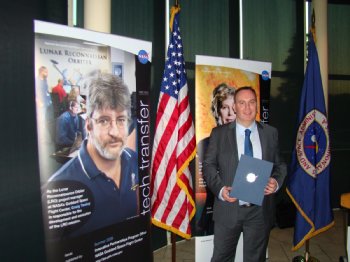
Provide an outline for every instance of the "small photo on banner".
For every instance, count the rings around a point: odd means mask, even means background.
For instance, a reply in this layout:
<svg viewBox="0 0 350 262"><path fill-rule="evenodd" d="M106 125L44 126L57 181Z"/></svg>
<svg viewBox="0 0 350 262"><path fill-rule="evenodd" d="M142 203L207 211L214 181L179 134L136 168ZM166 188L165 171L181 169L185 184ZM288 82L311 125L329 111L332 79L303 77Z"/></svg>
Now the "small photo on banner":
<svg viewBox="0 0 350 262"><path fill-rule="evenodd" d="M39 165L42 199L42 210L46 249L47 261L152 261L150 226L149 152L150 140L150 103L149 98L151 59L152 46L150 42L39 21L35 21L35 88Z"/></svg>

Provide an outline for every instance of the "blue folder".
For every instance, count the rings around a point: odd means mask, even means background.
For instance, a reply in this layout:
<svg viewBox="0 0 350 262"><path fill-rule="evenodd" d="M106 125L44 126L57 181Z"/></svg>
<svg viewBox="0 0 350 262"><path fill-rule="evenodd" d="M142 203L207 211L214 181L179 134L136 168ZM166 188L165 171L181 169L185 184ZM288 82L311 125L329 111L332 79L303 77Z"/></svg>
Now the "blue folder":
<svg viewBox="0 0 350 262"><path fill-rule="evenodd" d="M246 155L242 155L239 162L234 179L232 186L232 189L230 193L230 197L234 197L247 202L257 205L261 206L264 196L264 190L267 184L273 168L273 163L268 161L257 159Z"/></svg>

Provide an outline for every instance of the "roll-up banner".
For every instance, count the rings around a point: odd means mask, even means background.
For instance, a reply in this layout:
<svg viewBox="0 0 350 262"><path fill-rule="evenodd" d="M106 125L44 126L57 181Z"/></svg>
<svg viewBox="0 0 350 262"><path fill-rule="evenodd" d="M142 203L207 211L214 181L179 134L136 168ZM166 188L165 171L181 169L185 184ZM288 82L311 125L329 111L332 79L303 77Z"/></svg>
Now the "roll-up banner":
<svg viewBox="0 0 350 262"><path fill-rule="evenodd" d="M42 198L43 222L48 261L152 261L152 255L150 231L150 191L149 187L150 139L150 112L149 99L152 46L150 42L34 20L35 36L35 87L39 164Z"/></svg>
<svg viewBox="0 0 350 262"><path fill-rule="evenodd" d="M214 127L234 120L236 115L231 112L222 114L220 111L222 103L226 98L232 96L236 89L245 86L251 86L256 92L258 99L258 109L257 120L268 124L269 116L269 105L271 74L271 63L257 61L196 55L195 80L195 102L196 104L195 119L197 146L195 189L196 195L196 249L196 260L205 262L210 260L213 248L213 222L212 220L214 197L207 187L202 175L202 166L204 154L206 149L211 131ZM240 239L236 253L236 261L243 261L242 239ZM228 99L226 106L233 102Z"/></svg>

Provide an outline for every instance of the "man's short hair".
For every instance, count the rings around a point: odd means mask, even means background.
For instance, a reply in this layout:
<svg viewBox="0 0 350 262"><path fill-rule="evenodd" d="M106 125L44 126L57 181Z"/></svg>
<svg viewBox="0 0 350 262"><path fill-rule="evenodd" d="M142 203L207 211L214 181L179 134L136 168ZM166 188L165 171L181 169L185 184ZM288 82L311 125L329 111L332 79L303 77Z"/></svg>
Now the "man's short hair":
<svg viewBox="0 0 350 262"><path fill-rule="evenodd" d="M257 95L255 90L250 86L245 86L241 87L237 89L236 90L235 94L234 95L234 100L236 104L236 99L237 95L240 91L247 90L251 91L254 95L256 100L257 100Z"/></svg>
<svg viewBox="0 0 350 262"><path fill-rule="evenodd" d="M88 115L90 118L95 110L111 109L126 110L130 120L131 114L131 104L130 93L128 88L119 77L109 73L103 73L99 71L95 71L88 76L84 83L88 88L88 94L86 110Z"/></svg>

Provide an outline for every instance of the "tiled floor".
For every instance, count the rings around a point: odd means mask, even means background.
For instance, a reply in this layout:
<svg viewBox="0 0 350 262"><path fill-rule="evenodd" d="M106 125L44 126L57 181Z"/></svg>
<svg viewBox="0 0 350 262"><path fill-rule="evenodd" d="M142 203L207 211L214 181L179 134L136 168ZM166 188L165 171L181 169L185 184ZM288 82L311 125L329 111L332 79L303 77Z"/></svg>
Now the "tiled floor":
<svg viewBox="0 0 350 262"><path fill-rule="evenodd" d="M345 238L344 215L343 210L334 211L335 221L335 226L325 232L320 234L309 241L309 249L311 256L316 258L321 262L338 262L340 257L345 255ZM290 262L296 255L303 255L305 251L304 246L294 253L291 250L293 234L294 228L288 228L282 229L278 228L274 228L271 233L268 252L269 256L268 262ZM194 250L195 246L195 238L187 241L186 240L178 242L176 248L176 262L195 262L195 254ZM171 262L172 260L171 255L172 249L170 245L154 251L154 262Z"/></svg>

